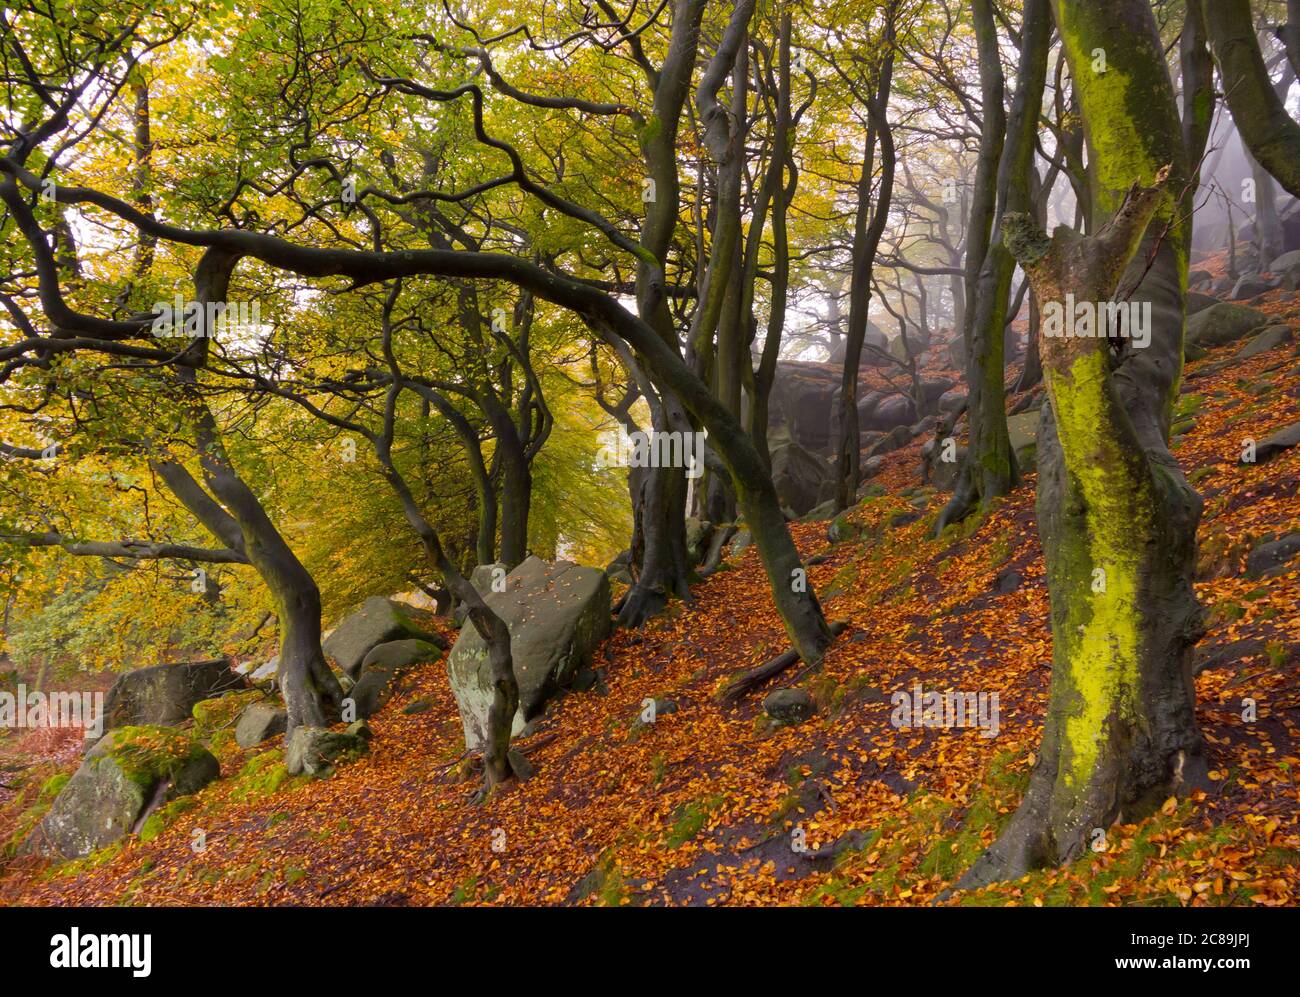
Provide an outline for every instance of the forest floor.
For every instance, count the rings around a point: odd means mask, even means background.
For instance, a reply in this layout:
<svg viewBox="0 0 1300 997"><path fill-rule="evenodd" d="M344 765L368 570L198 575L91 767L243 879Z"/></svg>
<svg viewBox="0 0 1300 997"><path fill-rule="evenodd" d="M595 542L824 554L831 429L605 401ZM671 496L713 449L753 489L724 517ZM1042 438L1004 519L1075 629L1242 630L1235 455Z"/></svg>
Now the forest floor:
<svg viewBox="0 0 1300 997"><path fill-rule="evenodd" d="M826 555L809 573L831 617L850 624L814 674L792 670L733 707L716 696L731 677L781 652L787 644L752 548L696 588L694 605L680 604L642 631L614 633L603 652L603 691L567 696L554 705L522 747L537 772L476 806L471 783L457 780L464 739L441 661L419 668L375 719L372 753L322 781L286 777L278 738L249 753L218 737L224 778L170 811L152 830L83 860L52 867L14 863L0 876L0 904L811 904L924 904L935 902L996 834L1018 803L1035 759L1047 699L1051 650L1044 568L1034 523L1033 477L986 516L931 539L931 526L947 495L920 486L919 442L890 456L876 482L886 490L850 512L858 537L828 546L826 522L791 525L804 557ZM1266 464L1240 465L1241 439L1261 439L1298 419L1300 352L1293 344L1214 369L1239 343L1191 365L1175 423L1196 419L1173 450L1205 500L1199 592L1209 623L1197 655L1215 664L1196 678L1199 723L1208 743L1214 791L1166 806L1139 824L1110 828L1093 851L1068 866L939 901L958 904L1293 904L1300 901L1300 745L1300 563L1265 581L1245 577L1244 556L1256 543L1300 528L1300 447ZM923 689L998 693L999 731L892 725L893 692ZM798 681L814 696L819 713L801 725L771 728L760 709L764 693ZM29 795L0 810L0 842L43 808ZM1252 303L1300 327L1300 299L1277 292ZM671 699L678 709L641 723L643 700ZM69 771L75 757L45 761L45 772Z"/></svg>

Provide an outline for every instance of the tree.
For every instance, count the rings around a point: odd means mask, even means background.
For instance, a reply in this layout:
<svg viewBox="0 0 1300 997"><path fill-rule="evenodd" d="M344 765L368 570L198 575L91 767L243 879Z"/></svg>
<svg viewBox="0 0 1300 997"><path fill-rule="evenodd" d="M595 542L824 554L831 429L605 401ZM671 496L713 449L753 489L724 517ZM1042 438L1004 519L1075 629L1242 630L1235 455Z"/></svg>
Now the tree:
<svg viewBox="0 0 1300 997"><path fill-rule="evenodd" d="M1054 0L1054 13L1084 120L1095 209L1095 235L1085 236L1061 226L1048 240L1029 215L1012 215L1005 224L1007 246L1027 273L1041 302L1125 300L1153 310L1153 333L1147 349L1103 338L1040 338L1040 348L1049 398L1040 428L1038 514L1052 605L1053 655L1051 694L1043 738L1026 796L1006 829L957 884L962 889L1021 875L1038 865L1068 861L1096 843L1113 821L1139 819L1169 797L1208 785L1205 746L1195 719L1189 652L1202 633L1201 612L1192 585L1201 502L1168 450L1169 417L1180 381L1190 214L1182 199L1188 185L1188 166L1173 92L1152 13L1145 0ZM1093 63L1098 47L1106 53L1105 73Z"/></svg>

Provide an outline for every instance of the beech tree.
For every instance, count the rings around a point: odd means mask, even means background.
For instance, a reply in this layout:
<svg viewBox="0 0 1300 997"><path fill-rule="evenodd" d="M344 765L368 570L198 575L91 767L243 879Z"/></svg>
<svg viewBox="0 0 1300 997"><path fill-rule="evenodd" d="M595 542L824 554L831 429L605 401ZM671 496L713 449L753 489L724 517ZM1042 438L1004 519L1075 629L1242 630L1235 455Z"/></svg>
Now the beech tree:
<svg viewBox="0 0 1300 997"><path fill-rule="evenodd" d="M1190 651L1202 632L1202 612L1192 587L1201 502L1168 449L1169 420L1182 372L1186 273L1192 214L1185 200L1189 170L1175 98L1150 6L1143 0L1054 0L1053 11L1084 120L1094 209L1094 234L1086 236L1060 225L1048 239L1030 215L1014 214L1003 221L1007 248L1024 267L1040 301L1128 302L1152 308L1154 332L1146 350L1116 338L1039 338L1048 395L1039 436L1038 522L1048 569L1053 639L1051 695L1043 738L1026 796L1003 833L957 884L964 888L1022 875L1038 865L1065 862L1079 855L1116 820L1137 820L1168 798L1208 785L1205 745L1195 718ZM1105 51L1109 71L1095 72L1095 50Z"/></svg>

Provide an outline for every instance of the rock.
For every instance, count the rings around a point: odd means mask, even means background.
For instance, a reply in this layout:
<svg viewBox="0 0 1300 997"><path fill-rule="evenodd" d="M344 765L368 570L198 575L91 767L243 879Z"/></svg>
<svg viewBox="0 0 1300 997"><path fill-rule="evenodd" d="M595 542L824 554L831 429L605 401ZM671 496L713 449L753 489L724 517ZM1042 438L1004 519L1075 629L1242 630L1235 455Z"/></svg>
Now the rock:
<svg viewBox="0 0 1300 997"><path fill-rule="evenodd" d="M1036 450L1036 440L1040 416L1039 411L1026 411L1013 416L1009 416L1007 420L1010 443L1020 469L1031 469L1035 466Z"/></svg>
<svg viewBox="0 0 1300 997"><path fill-rule="evenodd" d="M1247 575L1252 578L1260 578L1286 571L1289 564L1300 551L1300 532L1293 532L1277 540L1262 544L1251 551L1247 558L1246 567Z"/></svg>
<svg viewBox="0 0 1300 997"><path fill-rule="evenodd" d="M1238 278L1229 275L1225 275L1211 282L1208 289L1211 294L1220 298L1230 293L1236 285Z"/></svg>
<svg viewBox="0 0 1300 997"><path fill-rule="evenodd" d="M714 530L714 523L690 515L686 520L686 547L690 565L701 564L708 550L708 545Z"/></svg>
<svg viewBox="0 0 1300 997"><path fill-rule="evenodd" d="M472 569L468 579L470 583L482 596L493 590L494 585L498 588L504 584L504 580L509 570L505 564L500 562L477 565ZM468 606L463 603L457 603L453 611L453 619L457 626L462 626L468 616Z"/></svg>
<svg viewBox="0 0 1300 997"><path fill-rule="evenodd" d="M1208 283L1213 280L1213 276L1209 271L1202 269L1197 269L1189 272L1188 277L1188 282L1189 286L1196 286ZM1209 297L1206 295L1199 295L1202 297Z"/></svg>
<svg viewBox="0 0 1300 997"><path fill-rule="evenodd" d="M1266 643L1258 638L1244 638L1214 647L1198 646L1193 653L1192 675L1196 676L1207 670L1227 668L1245 660L1265 653Z"/></svg>
<svg viewBox="0 0 1300 997"><path fill-rule="evenodd" d="M521 782L526 781L535 774L535 768L522 753L511 747L507 752L507 760L515 778Z"/></svg>
<svg viewBox="0 0 1300 997"><path fill-rule="evenodd" d="M220 763L206 748L180 731L153 725L132 726L111 730L89 752L78 769L56 797L48 813L19 848L20 853L67 859L83 857L116 841L137 828L154 808L181 796L193 794L220 775Z"/></svg>
<svg viewBox="0 0 1300 997"><path fill-rule="evenodd" d="M240 714L235 733L236 743L243 749L251 748L273 737L285 732L287 728L287 712L266 703L253 703Z"/></svg>
<svg viewBox="0 0 1300 997"><path fill-rule="evenodd" d="M841 513L832 520L827 531L827 538L833 544L855 539L861 534L861 527L849 519L849 511L847 510Z"/></svg>
<svg viewBox="0 0 1300 997"><path fill-rule="evenodd" d="M380 644L413 638L426 641L439 647L446 647L446 642L441 636L421 630L408 615L406 609L391 600L380 596L374 596L367 599L359 610L346 617L323 643L323 650L353 679L357 678L367 654Z"/></svg>
<svg viewBox="0 0 1300 997"><path fill-rule="evenodd" d="M232 671L230 659L222 659L154 666L136 670L119 676L110 689L105 700L105 730L134 725L147 724L168 726L178 724L191 717L194 704L230 691L249 688L248 679Z"/></svg>
<svg viewBox="0 0 1300 997"><path fill-rule="evenodd" d="M305 773L322 779L332 775L336 764L355 760L368 752L369 748L367 739L355 733L339 732L317 727L299 727L290 735L285 761L286 768L290 775Z"/></svg>
<svg viewBox="0 0 1300 997"><path fill-rule="evenodd" d="M969 452L967 447L959 446L953 452L954 460L948 461L941 459L946 448L941 444L931 456L930 465L930 482L937 489L950 492L954 490L961 467Z"/></svg>
<svg viewBox="0 0 1300 997"><path fill-rule="evenodd" d="M406 669L416 664L434 662L441 656L442 648L419 638L406 638L377 645L368 652L362 663L361 670L362 677L370 669L385 669L391 671Z"/></svg>
<svg viewBox="0 0 1300 997"><path fill-rule="evenodd" d="M635 582L630 571L631 550L627 549L620 553L606 566L605 571L611 582L617 582L631 586Z"/></svg>
<svg viewBox="0 0 1300 997"><path fill-rule="evenodd" d="M1265 279L1257 275L1249 274L1241 277L1233 287L1228 296L1232 301L1252 299L1276 287L1276 282Z"/></svg>
<svg viewBox="0 0 1300 997"><path fill-rule="evenodd" d="M347 734L353 736L358 737L367 742L373 741L373 732L364 720L357 720L349 725L346 729Z"/></svg>
<svg viewBox="0 0 1300 997"><path fill-rule="evenodd" d="M865 424L865 428L888 431L900 426L909 426L917 420L917 414L912 400L902 395L893 395L881 401L871 413Z"/></svg>
<svg viewBox="0 0 1300 997"><path fill-rule="evenodd" d="M581 673L590 671L595 649L610 630L610 587L603 571L562 561L550 564L534 556L529 558L508 575L505 592L488 594L486 602L509 626L514 670L519 686L519 706L512 732L517 734L526 722L539 715L550 699L579 680ZM482 745L493 692L486 645L474 627L465 627L448 658L448 675L458 704L468 749L475 750Z"/></svg>
<svg viewBox="0 0 1300 997"><path fill-rule="evenodd" d="M676 713L679 708L675 701L666 698L654 697L651 701L653 711L651 715L655 720L646 721L644 717L647 708L650 708L650 704L644 704L637 714L635 723L652 723L660 717Z"/></svg>
<svg viewBox="0 0 1300 997"><path fill-rule="evenodd" d="M834 518L836 502L834 498L832 498L820 503L800 519L801 522L811 522L826 521Z"/></svg>
<svg viewBox="0 0 1300 997"><path fill-rule="evenodd" d="M1225 302L1220 302L1193 315L1187 321L1186 342L1203 349L1236 341L1247 333L1268 323L1268 316L1257 310L1242 305Z"/></svg>
<svg viewBox="0 0 1300 997"><path fill-rule="evenodd" d="M429 712L433 707L433 703L428 699L417 699L406 706L401 710L402 714L410 716Z"/></svg>
<svg viewBox="0 0 1300 997"><path fill-rule="evenodd" d="M797 517L804 515L817 505L824 484L830 478L831 468L824 459L803 448L797 443L790 441L779 446L771 452L772 479L781 505Z"/></svg>
<svg viewBox="0 0 1300 997"><path fill-rule="evenodd" d="M1019 589L1023 583L1023 577L1020 572L1013 569L1005 569L996 576L994 584L994 593L1002 595L1009 594Z"/></svg>
<svg viewBox="0 0 1300 997"><path fill-rule="evenodd" d="M1268 269L1271 273L1278 274L1282 274L1296 266L1300 266L1300 250L1294 250L1283 253L1274 259L1269 263Z"/></svg>
<svg viewBox="0 0 1300 997"><path fill-rule="evenodd" d="M1186 297L1186 313L1189 317L1215 305L1219 303L1220 299L1208 294L1193 291L1189 291Z"/></svg>
<svg viewBox="0 0 1300 997"><path fill-rule="evenodd" d="M938 400L938 409L941 414L950 414L958 411L967 403L967 392L959 386L944 393Z"/></svg>
<svg viewBox="0 0 1300 997"><path fill-rule="evenodd" d="M278 666L279 664L278 655L273 657L252 671L250 677L253 682L261 682L267 680L275 680L278 676Z"/></svg>
<svg viewBox="0 0 1300 997"><path fill-rule="evenodd" d="M753 540L750 531L743 529L738 530L729 547L729 551L732 556L737 556L753 544Z"/></svg>
<svg viewBox="0 0 1300 997"><path fill-rule="evenodd" d="M1295 423L1262 440L1257 446L1255 455L1257 464L1267 462L1282 453L1300 443L1300 423Z"/></svg>
<svg viewBox="0 0 1300 997"><path fill-rule="evenodd" d="M363 662L356 684L348 693L348 698L352 700L356 718L369 719L391 698L393 680L415 664L434 661L441 655L441 650L428 642L417 639L405 639L378 645L370 651Z"/></svg>
<svg viewBox="0 0 1300 997"><path fill-rule="evenodd" d="M929 378L922 381L921 386L921 414L927 414L941 411L940 400L951 391L958 390L952 379L942 378Z"/></svg>
<svg viewBox="0 0 1300 997"><path fill-rule="evenodd" d="M897 426L871 447L867 455L871 457L880 456L893 452L909 445L912 440L912 432L909 426Z"/></svg>
<svg viewBox="0 0 1300 997"><path fill-rule="evenodd" d="M899 511L892 514L888 521L889 528L900 528L904 526L909 525L921 518L922 513L918 511Z"/></svg>
<svg viewBox="0 0 1300 997"><path fill-rule="evenodd" d="M835 409L841 379L841 364L823 364L795 361L780 361L778 365L769 400L769 439L772 449L780 442L792 441L811 452L826 455L833 453L837 421Z"/></svg>
<svg viewBox="0 0 1300 997"><path fill-rule="evenodd" d="M815 715L816 706L810 695L804 689L788 688L774 691L763 700L763 711L773 720L782 725L791 725L803 722Z"/></svg>
<svg viewBox="0 0 1300 997"><path fill-rule="evenodd" d="M1248 359L1290 342L1292 338L1292 331L1287 325L1270 325L1257 334L1234 355L1234 360L1243 360Z"/></svg>

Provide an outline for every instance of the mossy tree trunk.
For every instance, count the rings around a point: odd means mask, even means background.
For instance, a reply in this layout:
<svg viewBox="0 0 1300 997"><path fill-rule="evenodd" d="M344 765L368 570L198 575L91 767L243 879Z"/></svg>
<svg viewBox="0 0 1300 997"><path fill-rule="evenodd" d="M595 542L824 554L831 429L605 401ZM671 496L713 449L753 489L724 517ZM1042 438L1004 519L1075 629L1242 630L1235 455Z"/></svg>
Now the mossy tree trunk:
<svg viewBox="0 0 1300 997"><path fill-rule="evenodd" d="M1051 693L1042 744L1025 799L1002 834L957 884L963 889L1021 875L1039 865L1069 861L1097 842L1113 821L1139 819L1169 797L1206 784L1205 746L1195 720L1189 651L1201 634L1201 612L1192 587L1200 498L1188 485L1167 447L1169 420L1181 375L1189 222L1179 199L1188 186L1181 126L1154 19L1146 0L1054 0L1055 16L1084 116L1094 204L1107 220L1091 238L1060 227L1049 241L1027 214L1007 218L1006 240L1042 302L1126 300L1152 306L1152 336L1145 350L1099 338L1040 338L1040 348L1049 398L1039 436L1038 520L1048 571L1054 648ZM1106 72L1094 72L1095 49L1106 51Z"/></svg>

